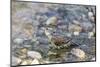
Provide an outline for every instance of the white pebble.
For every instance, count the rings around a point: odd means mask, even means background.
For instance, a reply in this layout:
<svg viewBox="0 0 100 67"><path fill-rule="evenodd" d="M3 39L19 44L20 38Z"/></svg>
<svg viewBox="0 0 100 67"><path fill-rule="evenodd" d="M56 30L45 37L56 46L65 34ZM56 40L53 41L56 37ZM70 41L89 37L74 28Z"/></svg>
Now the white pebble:
<svg viewBox="0 0 100 67"><path fill-rule="evenodd" d="M80 25L80 22L76 20L73 20L73 23L77 25Z"/></svg>
<svg viewBox="0 0 100 67"><path fill-rule="evenodd" d="M27 52L27 56L28 56L34 59L34 58L39 59L43 58L42 57L40 53L35 51L29 51Z"/></svg>
<svg viewBox="0 0 100 67"><path fill-rule="evenodd" d="M88 12L88 16L91 17L93 17L93 13L92 12Z"/></svg>
<svg viewBox="0 0 100 67"><path fill-rule="evenodd" d="M73 48L71 51L72 54L81 59L85 58L85 52L82 50L78 48Z"/></svg>
<svg viewBox="0 0 100 67"><path fill-rule="evenodd" d="M14 38L14 43L20 44L23 43L24 40L20 38L16 38L15 40Z"/></svg>
<svg viewBox="0 0 100 67"><path fill-rule="evenodd" d="M46 21L46 25L51 25L49 24L53 25L56 25L57 21L57 17L55 16L54 16L50 18Z"/></svg>
<svg viewBox="0 0 100 67"><path fill-rule="evenodd" d="M79 34L79 32L74 32L73 34L76 36L80 35Z"/></svg>
<svg viewBox="0 0 100 67"><path fill-rule="evenodd" d="M95 34L93 32L89 32L88 34L88 38L90 38Z"/></svg>
<svg viewBox="0 0 100 67"><path fill-rule="evenodd" d="M90 60L94 61L97 60L95 58L95 57Z"/></svg>

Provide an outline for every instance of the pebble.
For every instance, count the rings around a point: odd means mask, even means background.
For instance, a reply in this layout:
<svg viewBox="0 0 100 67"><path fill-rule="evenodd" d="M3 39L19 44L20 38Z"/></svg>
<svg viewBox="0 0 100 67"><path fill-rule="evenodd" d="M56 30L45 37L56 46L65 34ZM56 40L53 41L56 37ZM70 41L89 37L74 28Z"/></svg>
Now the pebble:
<svg viewBox="0 0 100 67"><path fill-rule="evenodd" d="M54 17L50 17L46 22L46 25L56 25L57 23L57 17L56 16L52 16Z"/></svg>
<svg viewBox="0 0 100 67"><path fill-rule="evenodd" d="M45 37L37 37L37 41L38 39L39 43L44 44L48 44L48 39Z"/></svg>
<svg viewBox="0 0 100 67"><path fill-rule="evenodd" d="M12 56L12 66L14 66L19 65L22 60L21 59L14 56Z"/></svg>
<svg viewBox="0 0 100 67"><path fill-rule="evenodd" d="M90 17L88 18L93 17L93 12L88 12L88 17Z"/></svg>
<svg viewBox="0 0 100 67"><path fill-rule="evenodd" d="M94 12L88 12L88 19L89 17L90 21L95 22L95 17L93 13Z"/></svg>
<svg viewBox="0 0 100 67"><path fill-rule="evenodd" d="M74 32L73 34L77 36L79 35L79 32Z"/></svg>
<svg viewBox="0 0 100 67"><path fill-rule="evenodd" d="M91 31L93 27L93 25L89 22L84 22L80 24L82 25L81 26L84 31L84 32L89 31Z"/></svg>
<svg viewBox="0 0 100 67"><path fill-rule="evenodd" d="M80 25L80 22L76 20L73 20L73 23L77 25Z"/></svg>
<svg viewBox="0 0 100 67"><path fill-rule="evenodd" d="M69 28L69 32L74 32L75 35L81 32L82 31L82 27L78 25L74 25L73 24L69 25L69 26L68 30ZM76 34L76 32L77 32L77 33Z"/></svg>
<svg viewBox="0 0 100 67"><path fill-rule="evenodd" d="M91 17L90 16L90 21L96 23L95 18L95 16Z"/></svg>
<svg viewBox="0 0 100 67"><path fill-rule="evenodd" d="M27 54L27 56L32 58L35 59L33 58L37 59L41 59L42 57L40 53L36 51L28 51Z"/></svg>
<svg viewBox="0 0 100 67"><path fill-rule="evenodd" d="M92 38L90 37L94 36L94 32L88 32L88 38Z"/></svg>
<svg viewBox="0 0 100 67"><path fill-rule="evenodd" d="M38 36L42 36L44 33L45 32L41 29L37 31L36 35Z"/></svg>
<svg viewBox="0 0 100 67"><path fill-rule="evenodd" d="M84 51L78 48L73 48L71 51L72 54L81 59L84 59L85 57L86 56Z"/></svg>
<svg viewBox="0 0 100 67"><path fill-rule="evenodd" d="M21 44L25 41L21 38L16 38L16 40L15 38L13 42L19 44Z"/></svg>
<svg viewBox="0 0 100 67"><path fill-rule="evenodd" d="M96 60L96 59L95 57L90 60L94 61Z"/></svg>

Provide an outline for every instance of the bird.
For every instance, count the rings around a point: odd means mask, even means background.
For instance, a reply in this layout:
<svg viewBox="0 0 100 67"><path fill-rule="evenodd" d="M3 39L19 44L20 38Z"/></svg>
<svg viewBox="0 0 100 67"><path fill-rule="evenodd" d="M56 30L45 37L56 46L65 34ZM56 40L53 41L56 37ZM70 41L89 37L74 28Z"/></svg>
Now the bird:
<svg viewBox="0 0 100 67"><path fill-rule="evenodd" d="M60 46L66 44L72 40L70 39L66 40L64 37L60 36L53 36L51 40L52 41L53 41L56 46Z"/></svg>
<svg viewBox="0 0 100 67"><path fill-rule="evenodd" d="M45 34L48 38L52 45L53 44L55 46L61 46L68 43L73 39L70 38L66 39L62 36L55 36L51 35L49 31L48 32L48 28L43 29L45 30Z"/></svg>

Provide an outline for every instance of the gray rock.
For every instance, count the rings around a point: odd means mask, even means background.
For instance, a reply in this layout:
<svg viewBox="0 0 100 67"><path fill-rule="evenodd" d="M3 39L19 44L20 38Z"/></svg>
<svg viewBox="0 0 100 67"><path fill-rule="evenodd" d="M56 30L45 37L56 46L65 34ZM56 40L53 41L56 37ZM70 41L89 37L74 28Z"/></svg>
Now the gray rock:
<svg viewBox="0 0 100 67"><path fill-rule="evenodd" d="M88 22L84 22L80 24L82 25L81 26L85 32L87 31L91 31L93 27L92 23Z"/></svg>
<svg viewBox="0 0 100 67"><path fill-rule="evenodd" d="M80 22L77 20L73 20L73 23L77 25L80 25Z"/></svg>
<svg viewBox="0 0 100 67"><path fill-rule="evenodd" d="M59 25L58 27L59 29L67 31L67 25Z"/></svg>
<svg viewBox="0 0 100 67"><path fill-rule="evenodd" d="M37 36L41 36L44 35L44 31L41 29L39 29L36 33Z"/></svg>
<svg viewBox="0 0 100 67"><path fill-rule="evenodd" d="M44 44L48 44L48 39L45 37L37 37L37 41L38 39L39 43Z"/></svg>

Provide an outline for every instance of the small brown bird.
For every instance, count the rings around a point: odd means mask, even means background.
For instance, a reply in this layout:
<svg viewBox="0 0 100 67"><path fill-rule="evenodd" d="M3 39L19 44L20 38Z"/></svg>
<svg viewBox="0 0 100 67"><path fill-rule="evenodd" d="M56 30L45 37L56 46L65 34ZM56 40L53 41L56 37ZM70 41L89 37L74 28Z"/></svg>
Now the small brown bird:
<svg viewBox="0 0 100 67"><path fill-rule="evenodd" d="M43 29L45 30L45 33L51 43L57 46L62 46L60 45L66 44L72 40L73 39L65 39L64 37L60 36L52 36L48 30L48 28Z"/></svg>
<svg viewBox="0 0 100 67"><path fill-rule="evenodd" d="M52 40L56 46L61 46L65 44L66 44L72 40L70 39L66 40L64 37L58 36L54 36L51 38L51 42Z"/></svg>

